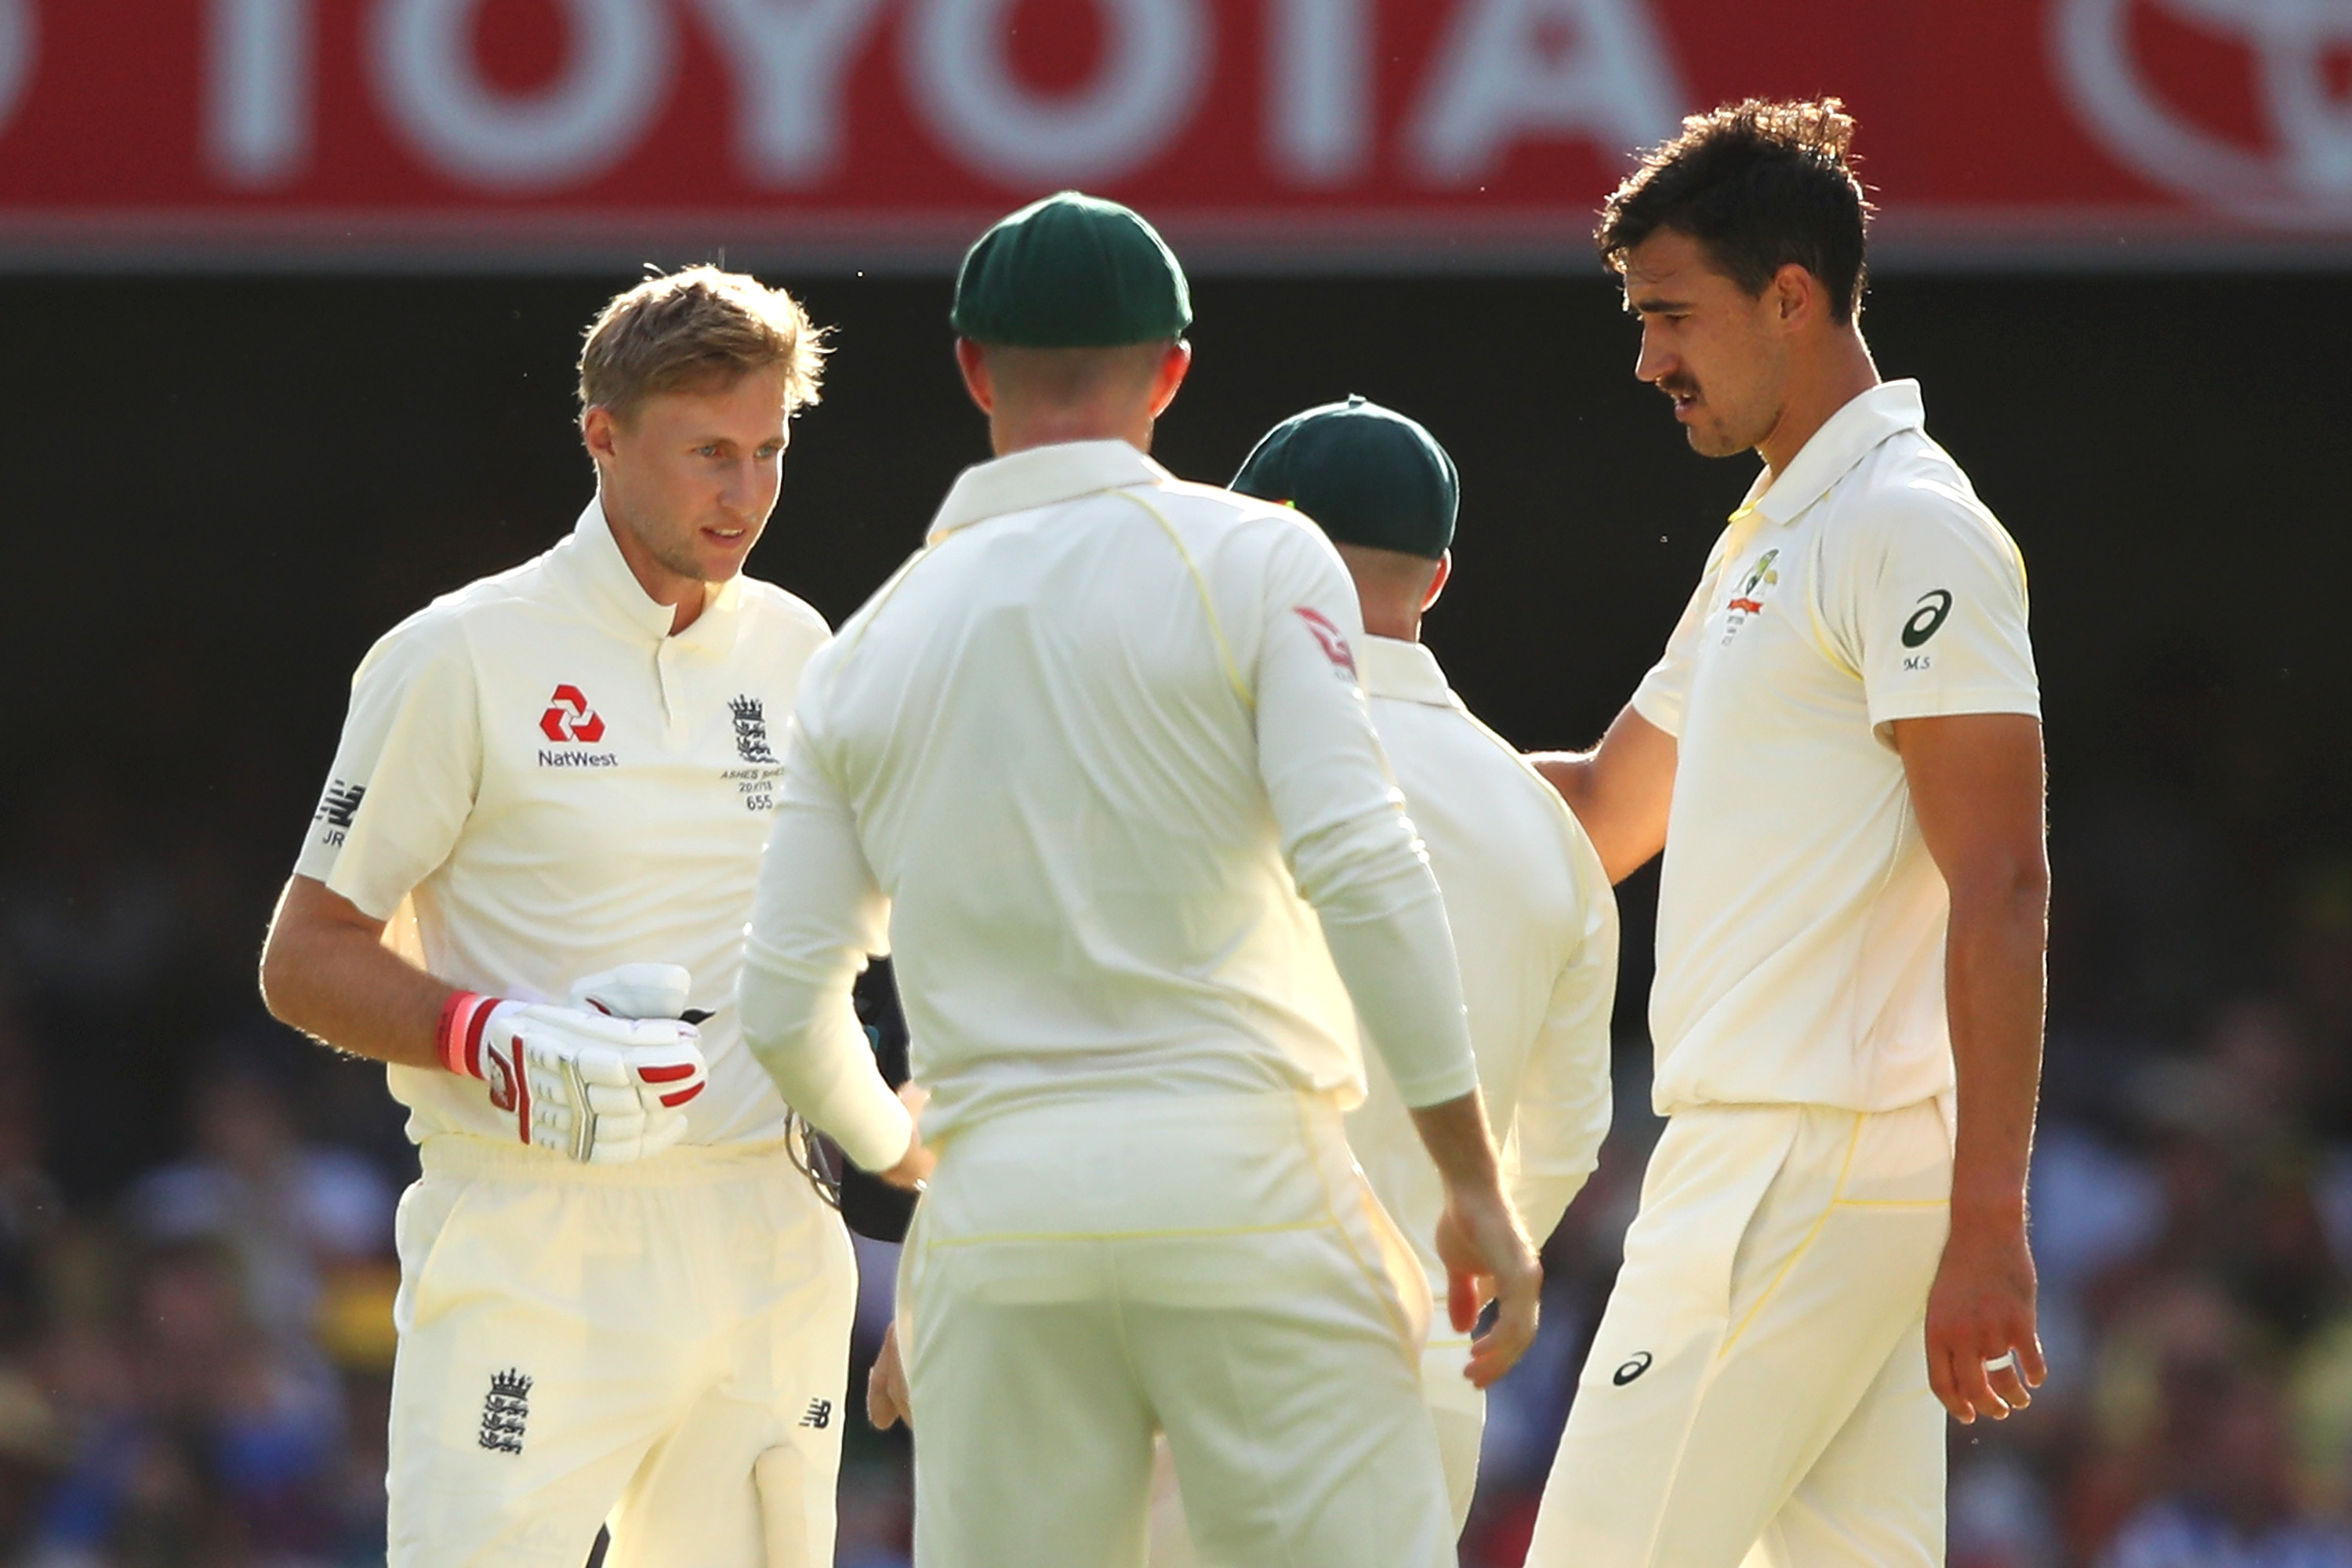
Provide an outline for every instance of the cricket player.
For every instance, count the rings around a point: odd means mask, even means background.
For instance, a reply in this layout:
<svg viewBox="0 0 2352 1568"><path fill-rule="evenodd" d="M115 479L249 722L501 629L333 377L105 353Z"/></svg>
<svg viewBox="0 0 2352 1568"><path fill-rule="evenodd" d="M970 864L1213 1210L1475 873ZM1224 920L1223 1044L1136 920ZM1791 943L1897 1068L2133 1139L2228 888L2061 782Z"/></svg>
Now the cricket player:
<svg viewBox="0 0 2352 1568"><path fill-rule="evenodd" d="M938 1163L902 1254L898 1328L917 1438L915 1557L921 1568L1132 1568L1143 1560L1154 1433L1165 1431L1205 1558L1307 1568L1451 1564L1454 1536L1435 1436L1418 1387L1428 1283L1350 1160L1341 1114L1363 1093L1350 1001L1433 1157L1445 1194L1438 1240L1455 1327L1470 1327L1477 1276L1497 1293L1498 1322L1470 1349L1468 1373L1490 1383L1532 1338L1539 1268L1510 1206L1486 1120L1443 901L1388 774L1356 676L1356 598L1332 547L1294 511L1173 479L1144 454L1189 365L1189 293L1175 258L1139 216L1068 192L1008 216L967 255L956 288L957 358L999 455L956 481L919 553L809 667L746 956L743 1026L789 1099L868 1167L898 1160L909 1133L858 1040L848 989L866 953L891 947Z"/></svg>
<svg viewBox="0 0 2352 1568"><path fill-rule="evenodd" d="M829 635L810 605L740 572L777 500L792 413L817 398L822 341L798 302L749 277L702 267L646 281L612 300L590 330L580 362L581 427L597 489L570 536L541 557L442 598L391 631L362 663L331 781L268 937L262 984L276 1016L339 1048L384 1061L424 1166L399 1211L398 1348L389 1437L390 1563L408 1568L579 1568L610 1515L613 1568L770 1568L828 1564L855 1263L843 1227L787 1153L788 1109L740 1043L733 1001L740 939L782 769L777 750L803 668Z"/></svg>
<svg viewBox="0 0 2352 1568"><path fill-rule="evenodd" d="M1917 384L1881 382L1858 327L1866 205L1847 160L1853 122L1832 101L1743 104L1689 118L1610 198L1597 237L1643 331L1637 375L1667 395L1694 449L1714 457L1756 449L1765 466L1723 534L1665 652L1594 752L1541 760L1617 877L1664 848L1653 1019L1656 1108L1668 1118L1544 1498L1528 1561L1539 1568L1908 1568L1944 1561L1944 1406L1963 1422L2022 1407L2043 1375L2023 1205L2039 1071L2046 895L2038 693L2020 553L1952 459L1926 435Z"/></svg>
<svg viewBox="0 0 2352 1568"><path fill-rule="evenodd" d="M1498 1130L1512 1200L1531 1237L1547 1237L1593 1168L1610 1124L1610 1023L1616 982L1617 921L1611 885L1589 839L1551 787L1511 747L1471 715L1419 637L1423 615L1450 581L1459 482L1450 456L1419 423L1357 396L1301 413L1277 426L1255 447L1231 489L1299 509L1333 542L1356 586L1366 634L1355 652L1375 725L1443 892L1454 940L1483 1094ZM1348 1140L1376 1194L1413 1245L1434 1291L1447 1288L1433 1243L1444 1191L1378 1058L1367 1060L1368 1099L1348 1117ZM1485 1421L1485 1394L1462 1376L1468 1336L1433 1332L1423 1357L1423 1390L1438 1434L1457 1534L1473 1503ZM1154 1499L1152 1565L1166 1568L1194 1561L1180 1506Z"/></svg>

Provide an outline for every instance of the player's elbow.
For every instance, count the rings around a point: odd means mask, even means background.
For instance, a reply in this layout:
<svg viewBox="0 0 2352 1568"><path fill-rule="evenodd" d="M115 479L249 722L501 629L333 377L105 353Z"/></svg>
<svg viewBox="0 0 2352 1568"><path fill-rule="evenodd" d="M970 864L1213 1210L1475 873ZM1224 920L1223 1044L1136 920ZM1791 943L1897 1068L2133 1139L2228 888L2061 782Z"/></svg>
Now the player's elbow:
<svg viewBox="0 0 2352 1568"><path fill-rule="evenodd" d="M272 1016L293 1028L315 1035L319 1033L318 999L320 978L328 966L327 945L340 933L327 906L341 902L320 884L299 876L289 880L264 939L257 975L261 999Z"/></svg>
<svg viewBox="0 0 2352 1568"><path fill-rule="evenodd" d="M1958 874L1948 877L1953 922L1959 925L1981 923L2038 928L2045 926L2051 884L2046 856L2038 842L2032 845L1997 846L1970 857Z"/></svg>
<svg viewBox="0 0 2352 1568"><path fill-rule="evenodd" d="M302 1027L305 1012L300 1000L302 967L292 951L299 942L289 930L281 911L280 916L273 920L264 941L259 961L257 979L261 1000L272 1017L297 1029Z"/></svg>

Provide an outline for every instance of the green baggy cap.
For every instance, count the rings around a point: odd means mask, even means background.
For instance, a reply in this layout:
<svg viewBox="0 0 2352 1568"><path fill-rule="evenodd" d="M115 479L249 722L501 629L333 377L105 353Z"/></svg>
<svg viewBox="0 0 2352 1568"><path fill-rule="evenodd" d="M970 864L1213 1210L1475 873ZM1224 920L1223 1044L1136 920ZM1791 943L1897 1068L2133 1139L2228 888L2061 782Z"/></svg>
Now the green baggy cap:
<svg viewBox="0 0 2352 1568"><path fill-rule="evenodd" d="M1066 190L1024 207L995 224L969 251L960 270L950 322L959 335L984 344L1054 348L1122 346L1180 337L1192 321L1188 283L1177 258L1146 219L1122 205Z"/></svg>
<svg viewBox="0 0 2352 1568"><path fill-rule="evenodd" d="M1297 506L1335 542L1393 551L1433 560L1444 556L1454 536L1458 509L1458 475L1451 458L1425 427L1406 416L1352 395L1347 401L1311 408L1283 421L1258 442L1229 488L1237 492Z"/></svg>

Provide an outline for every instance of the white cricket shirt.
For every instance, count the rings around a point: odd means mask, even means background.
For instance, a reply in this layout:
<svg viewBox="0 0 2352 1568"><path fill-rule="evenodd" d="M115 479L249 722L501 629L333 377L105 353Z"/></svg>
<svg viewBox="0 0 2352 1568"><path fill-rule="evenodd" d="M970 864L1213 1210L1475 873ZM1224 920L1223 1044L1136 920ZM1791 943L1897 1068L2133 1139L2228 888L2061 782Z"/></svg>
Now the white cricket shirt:
<svg viewBox="0 0 2352 1568"><path fill-rule="evenodd" d="M848 986L866 953L890 948L910 1027L915 1075L932 1090L927 1141L1013 1107L1082 1097L1307 1090L1361 1097L1350 995L1410 1105L1468 1093L1476 1076L1441 899L1384 763L1353 668L1360 617L1352 585L1330 544L1296 512L1173 478L1124 442L1091 440L1026 450L968 469L950 491L920 552L852 619L807 672L747 956L746 1028L794 1102L866 1164L904 1147L904 1123L880 1098L848 1010Z"/></svg>
<svg viewBox="0 0 2352 1568"><path fill-rule="evenodd" d="M1357 649L1373 721L1447 906L1486 1111L1501 1142L1510 1191L1531 1236L1543 1241L1593 1168L1611 1121L1610 1029L1618 954L1617 910L1607 875L1583 830L1553 789L1507 743L1467 712L1430 650L1417 642L1368 637ZM1367 1101L1348 1118L1348 1138L1377 1194L1413 1246L1441 1298L1447 1280L1433 1243L1444 1196L1438 1174L1379 1061L1371 1060Z"/></svg>
<svg viewBox="0 0 2352 1568"><path fill-rule="evenodd" d="M700 1026L710 1086L688 1107L690 1142L711 1143L781 1137L785 1108L761 1066L742 1048L735 999L741 935L780 780L782 742L803 668L829 636L822 616L772 584L740 577L712 591L703 614L682 634L668 636L673 612L646 595L614 542L599 504L589 505L572 535L541 557L441 598L384 636L361 665L331 777L297 868L381 920L412 898L425 967L446 982L488 994L562 1003L574 980L628 961L676 963L692 973L691 1005L714 1012ZM460 1131L511 1140L513 1119L490 1108L487 1084L449 1072L390 1067L392 1093L411 1109L410 1136Z"/></svg>
<svg viewBox="0 0 2352 1568"><path fill-rule="evenodd" d="M1896 380L1864 393L1834 414L1777 477L1766 471L1731 521L1662 659L1636 690L1633 706L1680 744L1660 894L1652 1027L1658 1059L1654 1099L1662 1114L1701 1104L1798 1102L1874 1113L1945 1094L1955 1081L1942 985L1948 891L1922 841L1888 726L1898 719L1979 713L2040 713L2021 557L1954 461L1925 434L1918 384Z"/></svg>

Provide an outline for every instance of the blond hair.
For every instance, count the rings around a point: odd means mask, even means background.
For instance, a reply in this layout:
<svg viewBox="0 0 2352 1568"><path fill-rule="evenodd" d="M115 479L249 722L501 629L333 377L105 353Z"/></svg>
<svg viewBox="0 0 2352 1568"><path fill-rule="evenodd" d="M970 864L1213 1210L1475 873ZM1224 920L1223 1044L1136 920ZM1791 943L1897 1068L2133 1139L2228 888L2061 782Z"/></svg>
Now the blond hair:
<svg viewBox="0 0 2352 1568"><path fill-rule="evenodd" d="M610 300L588 330L579 362L579 395L583 408L599 405L624 418L646 397L664 393L726 388L752 371L782 370L788 410L819 402L826 333L784 289L769 288L754 278L705 264L650 278Z"/></svg>

